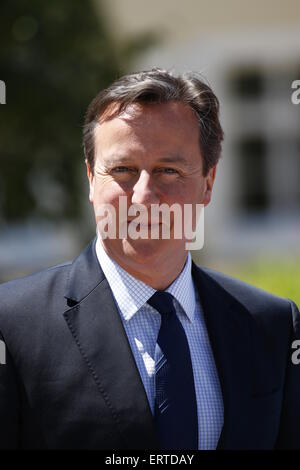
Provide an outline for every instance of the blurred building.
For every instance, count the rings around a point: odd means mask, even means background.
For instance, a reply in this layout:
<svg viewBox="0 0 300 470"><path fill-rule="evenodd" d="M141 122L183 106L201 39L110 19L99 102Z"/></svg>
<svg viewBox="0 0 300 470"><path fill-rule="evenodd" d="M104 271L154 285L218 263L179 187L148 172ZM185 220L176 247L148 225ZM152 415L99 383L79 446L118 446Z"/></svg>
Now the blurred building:
<svg viewBox="0 0 300 470"><path fill-rule="evenodd" d="M300 256L300 106L292 103L292 82L300 77L300 3L295 0L288 0L284 3L278 0L249 1L228 0L225 4L215 0L207 2L192 0L181 2L155 0L151 2L108 0L105 2L108 17L121 42L123 38L150 31L158 36L158 44L134 64L133 70L147 69L156 66L180 72L191 70L201 72L213 88L221 101L221 118L225 133L223 156L218 169L214 195L210 208L206 210L205 244L202 256L213 264L214 260L234 261L261 256L282 257Z"/></svg>
<svg viewBox="0 0 300 470"><path fill-rule="evenodd" d="M105 9L107 27L112 29L118 43L145 33L150 33L157 37L157 44L130 66L132 70L141 70L156 66L180 72L192 69L203 74L215 91L221 102L221 118L225 134L223 157L219 165L212 203L205 213L205 245L199 256L204 262L212 265L251 259L262 256L296 258L300 253L300 106L292 103L292 82L300 77L300 2L296 0L268 0L247 2L235 0L202 2L198 0L186 0L180 3L169 0L145 2L133 0L94 0L95 5ZM8 227L0 232L0 281L21 274L74 257L82 247L78 237L79 227L62 226L60 230L49 226L32 227L30 224L22 227ZM83 208L87 218L80 225L93 224L93 214L88 205L86 180Z"/></svg>

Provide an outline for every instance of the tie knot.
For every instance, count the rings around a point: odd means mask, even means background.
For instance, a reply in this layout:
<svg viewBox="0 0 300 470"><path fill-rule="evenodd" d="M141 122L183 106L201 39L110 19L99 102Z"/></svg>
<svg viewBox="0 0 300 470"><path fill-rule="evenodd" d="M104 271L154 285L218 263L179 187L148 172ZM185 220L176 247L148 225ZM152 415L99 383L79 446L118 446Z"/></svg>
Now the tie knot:
<svg viewBox="0 0 300 470"><path fill-rule="evenodd" d="M162 316L162 314L171 313L174 311L173 301L173 297L170 293L163 291L157 291L148 301L148 303L158 311Z"/></svg>

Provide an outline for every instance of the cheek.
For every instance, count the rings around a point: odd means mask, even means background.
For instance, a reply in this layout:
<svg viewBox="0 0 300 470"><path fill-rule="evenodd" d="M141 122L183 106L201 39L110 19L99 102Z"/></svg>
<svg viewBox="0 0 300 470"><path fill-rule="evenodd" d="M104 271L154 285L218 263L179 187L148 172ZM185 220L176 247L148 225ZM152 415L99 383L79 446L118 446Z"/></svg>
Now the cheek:
<svg viewBox="0 0 300 470"><path fill-rule="evenodd" d="M202 181L194 180L190 180L184 184L180 185L174 185L170 190L166 196L169 200L169 201L176 202L180 204L190 204L201 203L204 193L204 186Z"/></svg>
<svg viewBox="0 0 300 470"><path fill-rule="evenodd" d="M202 204L203 202L204 197L205 193L205 188L204 184L203 184L196 186L194 190L194 195L193 202L198 204Z"/></svg>
<svg viewBox="0 0 300 470"><path fill-rule="evenodd" d="M118 185L114 182L108 184L108 181L103 182L98 181L98 183L95 188L94 199L94 209L98 231L100 233L107 230L107 226L105 221L110 220L111 227L115 230L114 228L116 222L118 227L119 201L119 197L124 195L124 193ZM113 232L113 233L115 237L115 232Z"/></svg>
<svg viewBox="0 0 300 470"><path fill-rule="evenodd" d="M191 188L187 181L175 180L171 182L170 181L166 184L162 184L158 188L161 199L164 199L166 201L182 203L186 200L188 196L191 192Z"/></svg>
<svg viewBox="0 0 300 470"><path fill-rule="evenodd" d="M106 203L110 203L117 206L119 196L126 195L126 192L114 181L103 178L98 180L95 186L94 193L94 200L96 204Z"/></svg>

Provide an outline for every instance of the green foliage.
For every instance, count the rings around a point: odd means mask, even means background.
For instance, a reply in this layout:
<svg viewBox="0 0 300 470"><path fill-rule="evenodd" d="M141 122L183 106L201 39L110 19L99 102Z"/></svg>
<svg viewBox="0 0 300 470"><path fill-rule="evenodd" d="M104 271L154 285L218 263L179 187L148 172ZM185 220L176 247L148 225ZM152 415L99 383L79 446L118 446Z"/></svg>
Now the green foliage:
<svg viewBox="0 0 300 470"><path fill-rule="evenodd" d="M5 81L7 90L6 98L7 104L0 107L0 216L6 222L21 221L30 216L46 217L55 220L68 218L75 220L80 214L82 195L82 174L85 170L81 141L83 119L88 104L97 92L124 72L124 61L103 19L94 10L91 1L69 0L53 0L49 1L33 0L8 0L1 3L0 36L0 79ZM127 50L126 58L129 62L134 51L133 42Z"/></svg>
<svg viewBox="0 0 300 470"><path fill-rule="evenodd" d="M280 261L258 260L242 267L232 267L226 270L226 272L242 280L279 296L291 299L300 307L300 260L286 261Z"/></svg>

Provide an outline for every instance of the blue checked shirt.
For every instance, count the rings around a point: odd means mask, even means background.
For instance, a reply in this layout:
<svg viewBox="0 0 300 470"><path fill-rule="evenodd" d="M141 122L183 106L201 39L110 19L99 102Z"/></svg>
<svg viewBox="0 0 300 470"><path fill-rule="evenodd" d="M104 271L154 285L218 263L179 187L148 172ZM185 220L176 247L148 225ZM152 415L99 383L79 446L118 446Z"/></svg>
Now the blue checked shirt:
<svg viewBox="0 0 300 470"><path fill-rule="evenodd" d="M195 389L197 400L199 449L216 449L223 425L224 413L221 389L214 359L199 298L193 282L191 271L191 256L189 252L183 269L179 275L166 290L173 295L175 299L174 304L178 317L182 324L186 334L190 350L194 376ZM110 286L122 320L149 402L153 414L154 412L155 388L155 363L154 359L156 343L160 327L160 314L146 302L155 293L155 289L132 276L119 266L117 262L108 256L98 237L96 245L96 251L99 262Z"/></svg>

